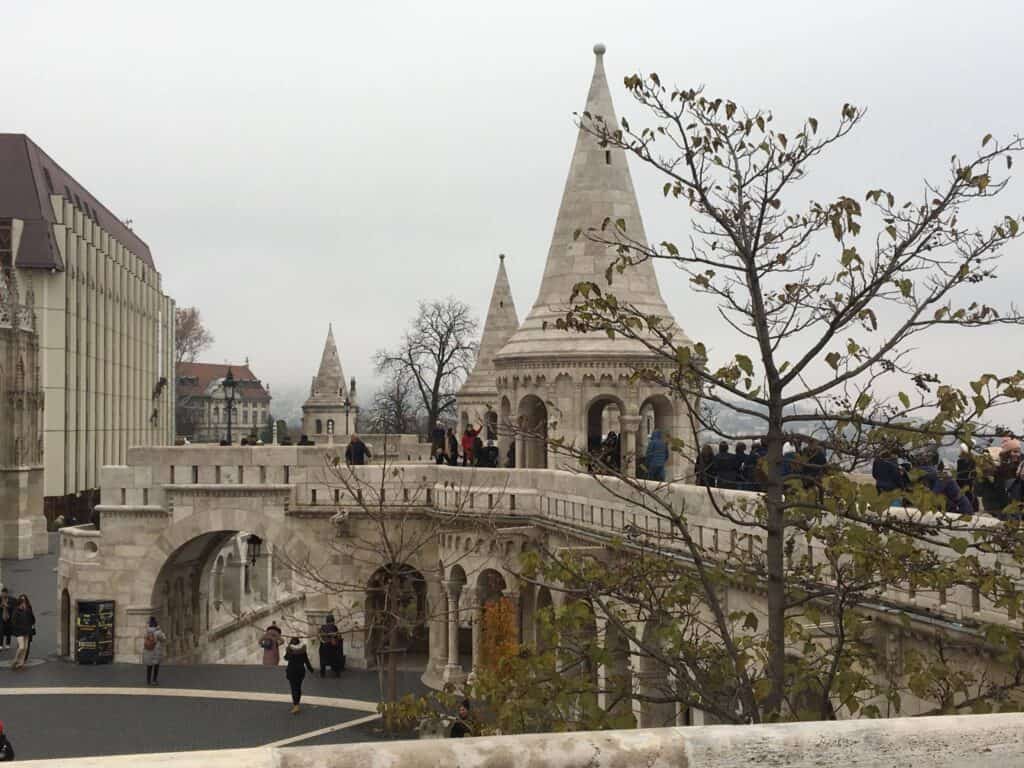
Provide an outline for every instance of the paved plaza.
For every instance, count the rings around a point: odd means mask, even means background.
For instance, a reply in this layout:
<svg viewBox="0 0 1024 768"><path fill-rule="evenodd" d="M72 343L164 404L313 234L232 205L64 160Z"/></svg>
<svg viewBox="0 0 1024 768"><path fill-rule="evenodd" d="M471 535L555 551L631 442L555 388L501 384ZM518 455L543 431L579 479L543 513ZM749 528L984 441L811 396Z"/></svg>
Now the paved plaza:
<svg viewBox="0 0 1024 768"><path fill-rule="evenodd" d="M29 593L36 609L38 634L32 646L30 668L16 673L9 670L14 651L0 651L0 716L21 760L80 756L304 744L324 744L383 739L376 711L378 676L374 671L346 670L340 678L306 676L301 714L290 715L290 696L283 665L277 668L241 665L161 666L160 688L146 687L143 666L131 664L79 665L60 660L56 655L55 554L28 561L4 561L3 577L10 591ZM401 691L426 691L415 672L402 672Z"/></svg>

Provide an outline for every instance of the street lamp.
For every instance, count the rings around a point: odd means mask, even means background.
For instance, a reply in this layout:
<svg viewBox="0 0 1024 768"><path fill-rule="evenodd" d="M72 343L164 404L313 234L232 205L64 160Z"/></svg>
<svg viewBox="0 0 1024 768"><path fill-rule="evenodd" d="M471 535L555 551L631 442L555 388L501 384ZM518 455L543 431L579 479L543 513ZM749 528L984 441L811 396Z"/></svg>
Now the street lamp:
<svg viewBox="0 0 1024 768"><path fill-rule="evenodd" d="M262 541L261 538L254 534L249 534L246 538L246 552L248 561L251 566L255 566L256 562L260 555Z"/></svg>
<svg viewBox="0 0 1024 768"><path fill-rule="evenodd" d="M349 426L349 415L351 408L351 401L350 397L355 397L356 387L356 381L353 376L350 381L350 386L349 395L345 398L343 403L346 417L346 429L345 434L347 435L351 434Z"/></svg>
<svg viewBox="0 0 1024 768"><path fill-rule="evenodd" d="M230 365L222 384L224 393L226 414L227 414L227 444L232 445L232 413L236 392L237 382L233 375Z"/></svg>

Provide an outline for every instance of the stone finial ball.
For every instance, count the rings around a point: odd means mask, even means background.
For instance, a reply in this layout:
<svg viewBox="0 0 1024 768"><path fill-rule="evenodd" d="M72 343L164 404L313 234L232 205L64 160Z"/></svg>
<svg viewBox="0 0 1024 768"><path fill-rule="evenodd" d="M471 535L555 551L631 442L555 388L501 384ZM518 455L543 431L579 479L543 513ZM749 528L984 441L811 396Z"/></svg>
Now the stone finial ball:
<svg viewBox="0 0 1024 768"><path fill-rule="evenodd" d="M599 56L602 55L606 52L606 46L602 43L596 43L593 48L593 53Z"/></svg>

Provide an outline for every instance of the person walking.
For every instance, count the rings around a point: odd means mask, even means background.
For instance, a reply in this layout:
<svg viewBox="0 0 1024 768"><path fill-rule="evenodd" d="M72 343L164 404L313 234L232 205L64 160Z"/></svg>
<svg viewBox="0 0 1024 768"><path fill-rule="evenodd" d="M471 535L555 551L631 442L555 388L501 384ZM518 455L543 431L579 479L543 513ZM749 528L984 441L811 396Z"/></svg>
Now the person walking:
<svg viewBox="0 0 1024 768"><path fill-rule="evenodd" d="M446 433L447 449L446 458L449 466L457 466L458 462L459 446L459 442L453 428L449 428Z"/></svg>
<svg viewBox="0 0 1024 768"><path fill-rule="evenodd" d="M319 627L319 655L320 677L325 677L327 668L332 668L335 677L339 677L343 667L341 660L342 654L340 633L333 616L329 614L325 618L325 623Z"/></svg>
<svg viewBox="0 0 1024 768"><path fill-rule="evenodd" d="M6 734L3 723L0 721L0 762L7 762L14 761L15 757L15 753L12 745Z"/></svg>
<svg viewBox="0 0 1024 768"><path fill-rule="evenodd" d="M368 459L372 457L370 450L360 438L357 434L351 434L350 442L345 451L345 458L346 464L358 466L365 465Z"/></svg>
<svg viewBox="0 0 1024 768"><path fill-rule="evenodd" d="M162 660L164 646L167 640L166 635L160 627L156 617L150 616L144 635L143 644L142 661L146 668L146 679L147 685L159 686L158 680L160 664Z"/></svg>
<svg viewBox="0 0 1024 768"><path fill-rule="evenodd" d="M261 637L259 642L260 646L263 650L262 664L268 666L278 666L280 662L280 653L279 648L284 643L281 630L276 623L272 621Z"/></svg>
<svg viewBox="0 0 1024 768"><path fill-rule="evenodd" d="M12 626L11 622L15 605L14 601L10 596L7 588L5 587L0 590L0 650L8 650L11 648L12 632Z"/></svg>
<svg viewBox="0 0 1024 768"><path fill-rule="evenodd" d="M36 619L30 602L26 594L21 594L18 598L11 620L12 632L17 644L17 651L12 666L12 670L19 670L24 668L28 655L32 635L34 635Z"/></svg>
<svg viewBox="0 0 1024 768"><path fill-rule="evenodd" d="M660 482L665 482L665 468L669 455L669 449L660 429L656 429L651 433L648 443L645 458L647 473L647 479Z"/></svg>
<svg viewBox="0 0 1024 768"><path fill-rule="evenodd" d="M286 677L290 685L293 705L291 710L291 714L298 714L300 710L300 704L302 692L302 685L307 668L309 672L315 672L309 659L305 643L297 636L293 636L290 641L285 651L286 671Z"/></svg>

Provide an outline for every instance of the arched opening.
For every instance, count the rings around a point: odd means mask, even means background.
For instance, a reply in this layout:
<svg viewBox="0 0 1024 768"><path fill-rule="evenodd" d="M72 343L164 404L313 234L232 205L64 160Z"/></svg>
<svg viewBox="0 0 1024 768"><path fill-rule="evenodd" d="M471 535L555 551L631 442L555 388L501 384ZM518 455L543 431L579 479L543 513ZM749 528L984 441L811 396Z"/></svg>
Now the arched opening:
<svg viewBox="0 0 1024 768"><path fill-rule="evenodd" d="M675 426L675 410L671 401L664 395L659 394L650 396L640 405L640 422L637 434L637 449L638 453L637 468L637 477L648 477L645 461L647 450L651 437L655 430L659 430L663 439L667 440ZM670 453L665 466L665 474L667 480L671 477L674 456Z"/></svg>
<svg viewBox="0 0 1024 768"><path fill-rule="evenodd" d="M545 586L537 588L535 610L535 631L536 645L538 652L542 653L550 648L550 624L553 608L553 599L549 588Z"/></svg>
<svg viewBox="0 0 1024 768"><path fill-rule="evenodd" d="M519 403L518 418L523 454L522 460L517 459L517 463L524 468L548 468L547 446L548 414L546 404L538 397L534 395L527 395Z"/></svg>
<svg viewBox="0 0 1024 768"><path fill-rule="evenodd" d="M60 618L61 633L60 634L60 656L64 658L70 658L71 654L71 640L74 627L71 619L70 596L67 589L63 589L61 593Z"/></svg>
<svg viewBox="0 0 1024 768"><path fill-rule="evenodd" d="M671 626L668 621L651 618L645 624L639 652L638 691L641 697L640 706L639 727L644 728L672 726L676 724L676 704L674 700L673 674L664 650L668 645Z"/></svg>
<svg viewBox="0 0 1024 768"><path fill-rule="evenodd" d="M637 722L633 712L633 677L630 662L630 648L628 636L614 621L610 620L606 623L605 639L606 663L604 673L605 678L604 687L606 694L606 709L615 719L614 728L634 728Z"/></svg>
<svg viewBox="0 0 1024 768"><path fill-rule="evenodd" d="M244 555L244 541L249 533L242 531L216 531L203 534L188 541L173 552L162 565L153 586L151 605L167 636L166 659L180 662L237 661L220 653L216 643L207 639L210 631L237 621L240 617L276 600L283 588L274 582L272 573L273 547L264 542L264 555L252 563ZM246 590L246 584L267 584L267 590ZM264 569L259 573L249 573L255 569ZM229 638L224 638L224 642L230 645Z"/></svg>
<svg viewBox="0 0 1024 768"><path fill-rule="evenodd" d="M515 654L518 648L518 616L515 606L504 594L507 588L507 583L501 573L493 569L484 569L479 575L477 581L477 598L479 602L481 624L479 628L480 636L480 659L476 662L486 668L496 669L501 660Z"/></svg>
<svg viewBox="0 0 1024 768"><path fill-rule="evenodd" d="M326 426L327 434L333 435L335 431L335 421L332 419L327 419Z"/></svg>
<svg viewBox="0 0 1024 768"><path fill-rule="evenodd" d="M323 434L322 420L317 418L315 421L315 434Z"/></svg>
<svg viewBox="0 0 1024 768"><path fill-rule="evenodd" d="M621 432L621 417L625 411L621 401L614 397L606 395L601 395L592 400L586 410L587 450L596 459L591 468L598 472L604 466L616 472L623 466L623 444Z"/></svg>
<svg viewBox="0 0 1024 768"><path fill-rule="evenodd" d="M374 572L367 584L365 603L366 659L369 666L385 662L388 654L428 654L429 641L426 581L420 572L408 564L392 563Z"/></svg>

